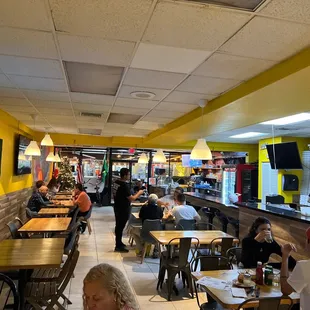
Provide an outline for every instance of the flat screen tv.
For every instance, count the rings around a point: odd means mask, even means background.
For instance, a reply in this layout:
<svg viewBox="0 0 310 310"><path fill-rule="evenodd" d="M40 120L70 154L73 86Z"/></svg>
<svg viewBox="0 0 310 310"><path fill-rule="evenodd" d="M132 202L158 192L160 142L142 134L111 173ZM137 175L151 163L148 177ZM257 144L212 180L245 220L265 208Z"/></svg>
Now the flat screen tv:
<svg viewBox="0 0 310 310"><path fill-rule="evenodd" d="M188 154L183 154L182 157L182 166L185 167L189 167L193 168L198 167L202 167L202 160L194 160L190 159L190 155Z"/></svg>
<svg viewBox="0 0 310 310"><path fill-rule="evenodd" d="M31 157L27 156L24 155L25 150L28 145L29 145L30 141L31 140L22 135L18 135L16 138L15 151L15 166L14 171L15 175L18 175L31 174Z"/></svg>
<svg viewBox="0 0 310 310"><path fill-rule="evenodd" d="M288 142L286 143L282 143L267 145L267 150L270 163L272 169L283 169L287 170L291 169L302 169L302 165L301 161L300 156L296 142Z"/></svg>

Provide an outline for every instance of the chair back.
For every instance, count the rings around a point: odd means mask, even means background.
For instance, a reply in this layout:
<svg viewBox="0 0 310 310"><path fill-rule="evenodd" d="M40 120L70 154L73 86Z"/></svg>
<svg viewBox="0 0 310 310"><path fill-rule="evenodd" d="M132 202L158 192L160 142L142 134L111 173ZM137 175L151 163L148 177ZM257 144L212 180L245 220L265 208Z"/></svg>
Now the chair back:
<svg viewBox="0 0 310 310"><path fill-rule="evenodd" d="M16 286L12 280L8 277L5 275L0 273L0 309L7 309L18 310L19 308L19 295Z"/></svg>
<svg viewBox="0 0 310 310"><path fill-rule="evenodd" d="M83 218L85 219L83 220L87 220L91 217L93 206L94 205L91 205L90 208L87 213Z"/></svg>
<svg viewBox="0 0 310 310"><path fill-rule="evenodd" d="M239 305L238 310L245 308L249 308L250 304L255 302L259 304L258 307L256 305L255 308L257 310L271 310L269 309L276 310L288 310L292 308L293 304L293 302L291 298L287 296L281 296L279 297L274 297L256 298L252 298L247 300Z"/></svg>
<svg viewBox="0 0 310 310"><path fill-rule="evenodd" d="M169 248L173 245L177 244L178 246L179 251L177 263L178 264L178 268L181 269L185 267L189 264L191 264L191 263L196 255L199 245L199 239L195 237L185 237L183 238L174 238L170 240L167 246ZM188 259L191 250L192 256L190 260L189 262ZM197 242L194 244L192 244L192 240L194 240ZM173 258L172 256L169 258ZM172 253L169 254L172 255Z"/></svg>
<svg viewBox="0 0 310 310"><path fill-rule="evenodd" d="M197 222L195 226L196 230L216 230L216 228L213 224L204 222Z"/></svg>
<svg viewBox="0 0 310 310"><path fill-rule="evenodd" d="M229 248L226 253L226 256L228 260L231 265L234 264L238 265L241 261L242 248L240 247L231 247L233 248Z"/></svg>
<svg viewBox="0 0 310 310"><path fill-rule="evenodd" d="M39 217L38 213L34 211L32 211L28 208L26 206L26 215L28 219L33 219L31 218Z"/></svg>
<svg viewBox="0 0 310 310"><path fill-rule="evenodd" d="M180 219L177 225L176 226L176 230L195 230L195 220L192 220Z"/></svg>
<svg viewBox="0 0 310 310"><path fill-rule="evenodd" d="M12 239L21 239L22 237L18 231L18 229L22 227L22 226L18 220L14 219L14 220L9 222L9 223L6 224L8 227L10 231Z"/></svg>
<svg viewBox="0 0 310 310"><path fill-rule="evenodd" d="M69 230L70 232L75 225L77 221L77 217L79 210L79 209L80 208L76 207L73 212L73 215L70 223L68 228L68 232Z"/></svg>
<svg viewBox="0 0 310 310"><path fill-rule="evenodd" d="M228 250L228 249L232 248L234 243L234 238L230 237L219 237L221 238L216 238L212 240L210 245L212 254L214 255L215 253L215 249L219 244L220 246L220 255L225 257Z"/></svg>
<svg viewBox="0 0 310 310"><path fill-rule="evenodd" d="M227 258L222 256L199 256L193 260L191 267L192 271L197 271L197 268L200 262L200 271L204 271L223 270L229 270L233 269Z"/></svg>
<svg viewBox="0 0 310 310"><path fill-rule="evenodd" d="M69 255L69 254L78 242L79 241L80 233L80 222L77 222L72 228L67 237L65 242L64 253L64 254Z"/></svg>
<svg viewBox="0 0 310 310"><path fill-rule="evenodd" d="M266 203L277 204L284 204L285 202L284 197L281 195L277 195L273 196L266 196Z"/></svg>
<svg viewBox="0 0 310 310"><path fill-rule="evenodd" d="M141 233L140 235L144 242L151 243L153 244L156 243L155 239L151 236L149 232L152 231L158 231L163 229L162 226L161 220L157 219L153 220L148 219L143 221Z"/></svg>

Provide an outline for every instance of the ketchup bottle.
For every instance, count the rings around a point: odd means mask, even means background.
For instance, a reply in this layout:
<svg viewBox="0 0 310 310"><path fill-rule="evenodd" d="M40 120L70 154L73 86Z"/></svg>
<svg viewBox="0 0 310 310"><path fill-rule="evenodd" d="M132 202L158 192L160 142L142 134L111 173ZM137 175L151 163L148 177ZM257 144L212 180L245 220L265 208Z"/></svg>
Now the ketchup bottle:
<svg viewBox="0 0 310 310"><path fill-rule="evenodd" d="M257 263L256 274L256 284L261 285L263 285L264 284L263 275L262 262L258 261Z"/></svg>

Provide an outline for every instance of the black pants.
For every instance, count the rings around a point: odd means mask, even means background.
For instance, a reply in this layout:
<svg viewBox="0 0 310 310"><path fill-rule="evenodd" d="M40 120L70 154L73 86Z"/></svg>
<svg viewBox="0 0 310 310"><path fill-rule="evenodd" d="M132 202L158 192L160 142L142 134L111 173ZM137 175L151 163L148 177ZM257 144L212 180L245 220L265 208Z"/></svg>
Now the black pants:
<svg viewBox="0 0 310 310"><path fill-rule="evenodd" d="M114 206L115 222L115 247L119 247L118 248L123 246L122 239L122 237L123 231L129 218L129 210L117 210Z"/></svg>
<svg viewBox="0 0 310 310"><path fill-rule="evenodd" d="M83 212L79 211L77 215L77 221L79 217L83 217L87 215L89 211ZM87 224L86 222L82 221L81 224L81 231L84 232L86 228ZM70 211L68 215L68 217L73 217L73 216L75 212L77 207L76 208Z"/></svg>

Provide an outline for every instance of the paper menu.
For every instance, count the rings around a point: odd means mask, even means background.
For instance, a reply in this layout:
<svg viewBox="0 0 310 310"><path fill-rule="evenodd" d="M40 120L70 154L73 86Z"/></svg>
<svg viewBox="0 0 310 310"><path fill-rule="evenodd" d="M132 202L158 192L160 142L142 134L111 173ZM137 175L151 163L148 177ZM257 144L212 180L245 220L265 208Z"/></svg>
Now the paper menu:
<svg viewBox="0 0 310 310"><path fill-rule="evenodd" d="M208 287L217 289L224 290L227 288L227 282L219 279L206 276L204 277L203 277L197 281L197 284Z"/></svg>

